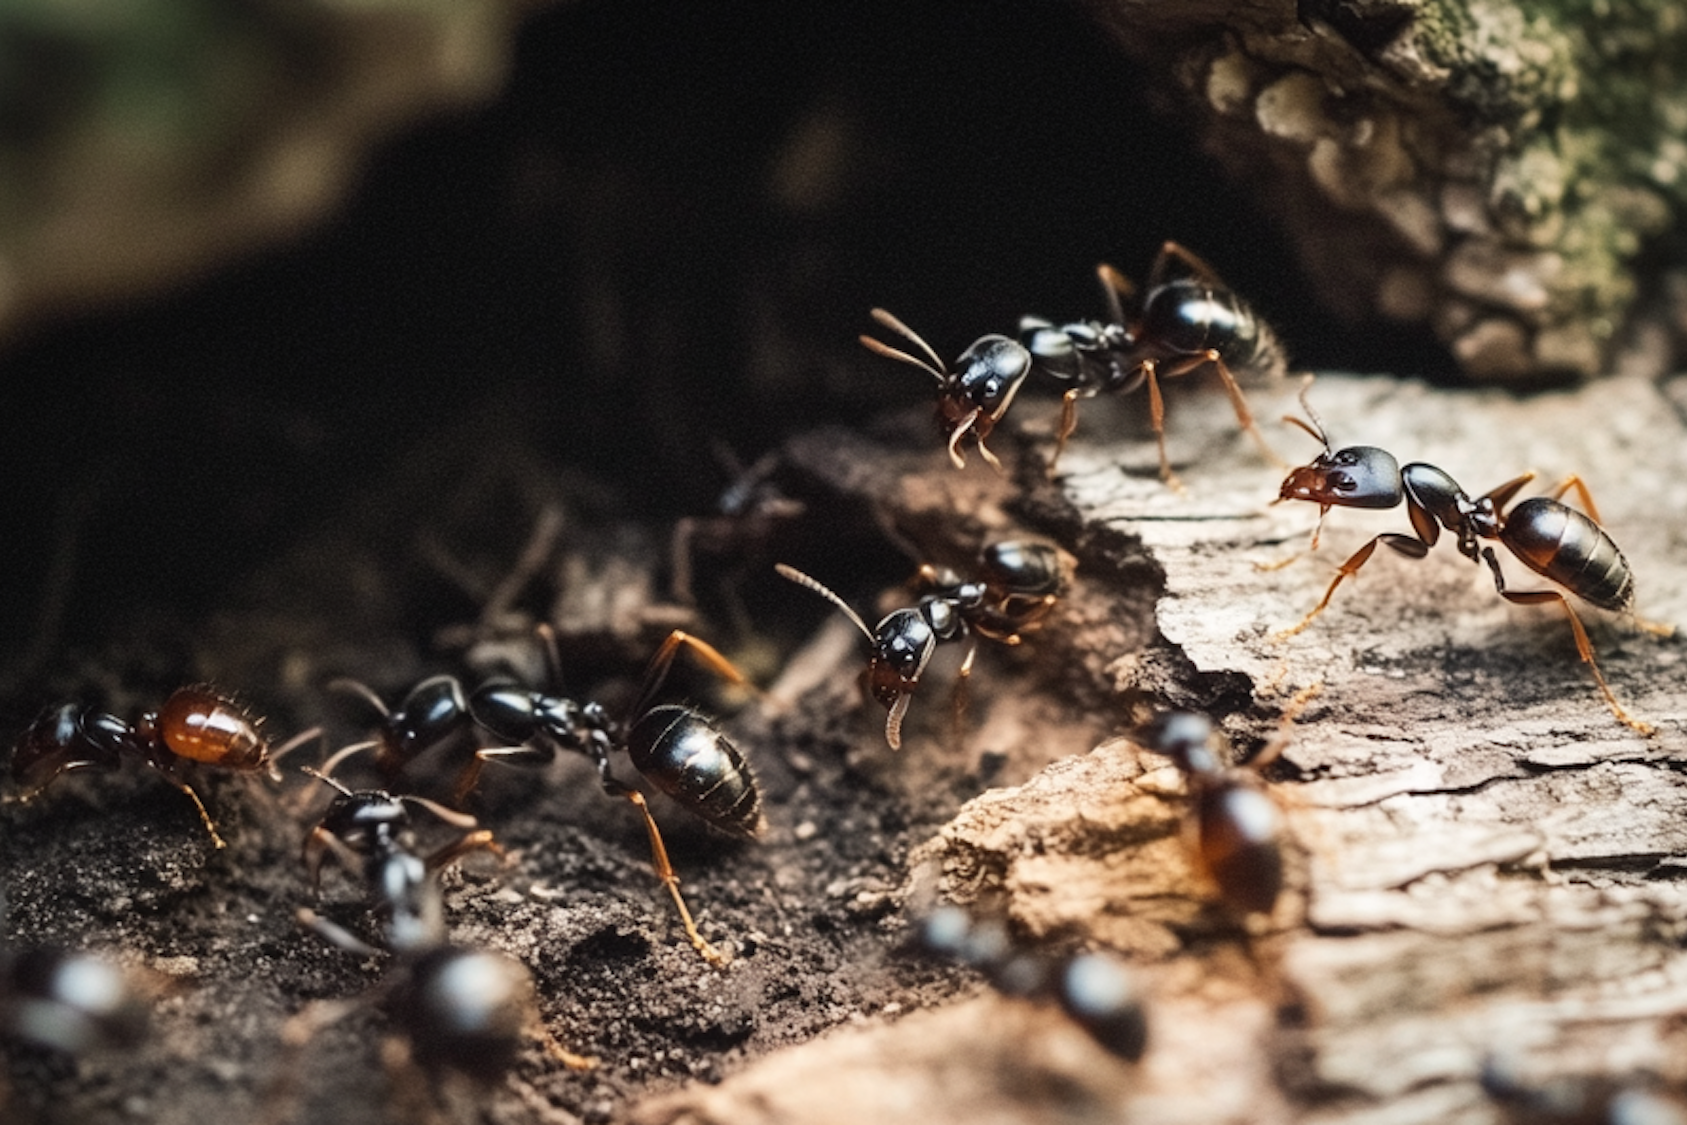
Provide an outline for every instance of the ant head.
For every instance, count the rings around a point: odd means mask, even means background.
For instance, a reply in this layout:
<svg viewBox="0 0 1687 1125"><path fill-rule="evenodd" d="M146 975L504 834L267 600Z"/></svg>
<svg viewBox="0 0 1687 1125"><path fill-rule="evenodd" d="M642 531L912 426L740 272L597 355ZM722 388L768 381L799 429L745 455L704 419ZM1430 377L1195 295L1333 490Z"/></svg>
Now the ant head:
<svg viewBox="0 0 1687 1125"><path fill-rule="evenodd" d="M1220 772L1221 764L1214 750L1214 726L1206 716L1195 712L1173 711L1158 715L1143 731L1137 740L1145 747L1170 758L1181 769L1188 773L1211 775Z"/></svg>
<svg viewBox="0 0 1687 1125"><path fill-rule="evenodd" d="M1394 508L1402 502L1403 495L1398 464L1393 456L1380 448L1359 446L1321 454L1313 463L1293 470L1280 486L1278 500L1300 500L1318 503L1326 508L1333 506L1378 509Z"/></svg>

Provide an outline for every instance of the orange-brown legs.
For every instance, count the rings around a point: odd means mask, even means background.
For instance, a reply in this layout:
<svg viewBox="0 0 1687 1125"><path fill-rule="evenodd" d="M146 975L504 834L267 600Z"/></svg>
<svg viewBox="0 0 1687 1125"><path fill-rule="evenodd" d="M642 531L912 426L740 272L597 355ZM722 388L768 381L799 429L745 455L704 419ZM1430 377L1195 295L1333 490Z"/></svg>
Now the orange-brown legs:
<svg viewBox="0 0 1687 1125"><path fill-rule="evenodd" d="M1497 591L1507 600L1517 604L1541 604L1556 602L1562 606L1571 625L1580 659L1587 664L1610 709L1618 720L1643 735L1652 735L1656 729L1653 725L1632 717L1619 703L1595 661L1592 645L1583 626L1566 597L1558 591L1510 591L1505 588L1497 557L1491 548L1485 548L1482 553L1494 575Z"/></svg>
<svg viewBox="0 0 1687 1125"><path fill-rule="evenodd" d="M643 794L629 787L622 786L619 795L637 807L645 822L651 848L653 869L657 877L667 888L674 902L689 940L695 949L712 965L723 967L729 960L702 936L680 891L679 879L671 864L661 835Z"/></svg>

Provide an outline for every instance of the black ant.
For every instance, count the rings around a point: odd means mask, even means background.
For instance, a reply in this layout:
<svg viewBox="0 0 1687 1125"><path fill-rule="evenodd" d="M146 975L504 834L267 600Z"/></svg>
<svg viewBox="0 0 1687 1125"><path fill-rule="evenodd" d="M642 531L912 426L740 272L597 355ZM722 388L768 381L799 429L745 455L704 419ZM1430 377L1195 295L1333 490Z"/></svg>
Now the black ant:
<svg viewBox="0 0 1687 1125"><path fill-rule="evenodd" d="M891 749L900 749L902 721L926 665L939 643L957 641L975 634L1012 646L1021 643L1021 633L1035 628L1054 606L1065 584L1069 567L1058 546L1037 540L1007 540L987 546L982 553L979 579L966 580L952 570L921 566L920 577L927 590L916 605L891 612L873 629L839 596L815 579L787 565L777 563L776 570L783 577L822 596L843 612L870 642L872 650L864 676L867 690L888 711L884 736ZM976 649L975 642L962 663L960 677L969 676Z"/></svg>
<svg viewBox="0 0 1687 1125"><path fill-rule="evenodd" d="M925 949L980 971L997 989L1010 996L1032 999L1051 998L1105 1049L1129 1062L1141 1059L1147 1044L1147 1023L1139 992L1125 965L1113 954L1097 951L1055 957L1031 952L1017 946L1003 923L995 919L980 921L961 908L946 905L931 912L921 923L919 941Z"/></svg>
<svg viewBox="0 0 1687 1125"><path fill-rule="evenodd" d="M1302 690L1285 712L1281 732L1242 768L1223 764L1211 720L1199 713L1176 711L1159 716L1142 735L1142 746L1170 758L1188 779L1193 798L1191 821L1193 848L1200 866L1217 888L1225 905L1239 914L1271 914L1284 884L1283 818L1275 803L1262 789L1258 775L1287 745L1289 723L1317 689Z"/></svg>
<svg viewBox="0 0 1687 1125"><path fill-rule="evenodd" d="M1280 376L1286 369L1286 357L1274 333L1207 263L1177 243L1167 241L1151 265L1145 295L1138 302L1134 285L1107 263L1096 267L1111 319L1060 324L1028 315L1020 321L1019 338L1038 370L1069 386L1063 395L1061 421L1048 471L1051 476L1076 423L1076 401L1104 392L1126 394L1147 383L1151 426L1157 439L1162 481L1181 488L1168 458L1164 433L1164 408L1158 379L1186 375L1210 364L1218 373L1242 428L1251 434L1270 461L1283 465L1259 431L1232 368Z"/></svg>
<svg viewBox="0 0 1687 1125"><path fill-rule="evenodd" d="M1001 472L1001 461L983 444L1007 411L1032 367L1032 356L1020 342L995 333L979 338L958 357L954 370L946 368L933 348L891 313L876 307L870 314L879 324L912 342L929 358L930 362L862 334L859 341L874 353L914 366L931 374L937 382L939 417L949 429L947 447L951 461L958 469L966 466L960 443L970 437L976 442L980 455L994 468Z"/></svg>
<svg viewBox="0 0 1687 1125"><path fill-rule="evenodd" d="M504 856L491 831L479 827L477 819L416 795L392 795L384 790L351 790L326 774L306 767L304 771L338 791L322 818L306 838L301 855L315 892L320 892L321 865L330 855L347 870L363 876L382 922L387 949L402 955L442 944L444 936L443 908L434 872L479 848ZM422 808L461 834L425 856L417 853L410 807ZM327 940L348 951L372 957L377 951L344 929L309 910L300 911L300 920Z"/></svg>
<svg viewBox="0 0 1687 1125"><path fill-rule="evenodd" d="M715 511L709 515L681 517L675 522L670 541L670 593L683 606L695 606L697 601L693 575L696 555L701 551L714 554L729 553L741 555L746 544L753 549L766 545L780 528L806 513L805 502L787 495L772 478L780 463L779 450L771 450L747 468L728 450L723 447L717 453L732 475L732 482L718 495Z"/></svg>
<svg viewBox="0 0 1687 1125"><path fill-rule="evenodd" d="M81 769L116 770L127 756L138 759L193 801L217 849L226 846L196 791L175 772L187 761L243 773L264 772L274 781L281 780L275 762L321 732L310 728L272 749L255 718L239 702L208 686L200 685L175 689L160 708L143 712L133 725L84 704L67 703L42 713L20 737L12 758L12 773L26 800L41 792L62 774Z"/></svg>
<svg viewBox="0 0 1687 1125"><path fill-rule="evenodd" d="M114 962L94 954L49 948L0 951L0 1038L67 1055L80 1055L102 1049L122 1049L136 1046L146 1034L150 1012L133 975ZM0 891L0 923L6 916L6 897ZM5 1095L0 1090L0 1107Z"/></svg>
<svg viewBox="0 0 1687 1125"><path fill-rule="evenodd" d="M596 766L604 792L634 804L645 821L655 873L670 892L692 945L711 963L723 964L726 959L702 937L680 892L662 837L643 794L612 775L610 753L623 749L638 772L675 801L711 825L739 838L756 838L766 829L758 791L748 764L733 743L702 713L690 707L652 704L677 653L684 647L724 680L748 687L748 680L717 649L677 629L660 646L648 666L640 693L627 721L616 721L599 702L581 702L505 681L488 682L466 698L454 676L436 676L417 685L396 710L389 710L365 685L343 680L333 684L360 694L384 716L374 741L345 747L330 760L328 768L348 754L374 746L377 767L390 778L427 747L478 726L502 741L502 745L477 749L458 772L452 802L460 805L477 786L482 768L488 760L535 766L551 763L559 749L585 754ZM539 628L553 684L560 676L554 633L545 625Z"/></svg>
<svg viewBox="0 0 1687 1125"><path fill-rule="evenodd" d="M1541 1082L1525 1081L1514 1058L1492 1055L1484 1059L1479 1079L1484 1092L1505 1111L1507 1121L1526 1122L1530 1125L1687 1125L1687 1104L1667 1091L1657 1079L1642 1074L1628 1078L1558 1073Z"/></svg>
<svg viewBox="0 0 1687 1125"><path fill-rule="evenodd" d="M1531 497L1506 510L1518 491L1537 475L1529 471L1473 499L1443 470L1421 462L1399 467L1394 456L1377 447L1357 446L1334 451L1303 387L1299 397L1310 421L1291 416L1284 418L1324 444L1324 451L1311 464L1294 469L1281 485L1277 501L1302 500L1320 504L1320 516L1310 544L1315 551L1324 518L1332 506L1385 509L1404 503L1415 535L1383 533L1373 537L1342 563L1321 600L1299 623L1274 635L1279 641L1302 631L1327 607L1337 587L1366 563L1379 543L1408 558L1423 559L1437 542L1443 528L1457 536L1457 549L1468 559L1487 563L1500 596L1516 604L1559 603L1569 620L1581 660L1586 663L1616 719L1645 735L1656 728L1629 715L1618 702L1597 665L1588 635L1566 596L1557 590L1508 591L1495 550L1478 540L1496 540L1524 565L1600 609L1627 614L1646 630L1666 635L1671 629L1633 618L1634 578L1625 557L1600 524L1590 492L1577 475L1570 475L1545 496ZM1573 487L1586 510L1585 514L1559 501Z"/></svg>
<svg viewBox="0 0 1687 1125"><path fill-rule="evenodd" d="M503 856L490 831L478 828L476 819L423 798L374 790L351 790L325 774L308 768L304 771L336 789L338 794L304 843L302 856L314 888L319 887L321 863L330 855L349 870L361 870L382 921L384 946L400 960L395 982L386 987L394 1017L407 1036L414 1060L430 1071L446 1066L487 1082L507 1071L523 1041L532 1034L542 1039L552 1054L573 1069L589 1069L596 1061L566 1051L549 1038L540 1024L532 975L523 964L497 951L447 944L441 892L434 872L473 850L482 848ZM360 1000L316 1003L290 1020L282 1035L289 1047L300 1048L318 1029L353 1010ZM416 852L409 807L420 807L460 831L458 837L425 856ZM380 951L309 908L298 911L298 921L338 948L373 957Z"/></svg>

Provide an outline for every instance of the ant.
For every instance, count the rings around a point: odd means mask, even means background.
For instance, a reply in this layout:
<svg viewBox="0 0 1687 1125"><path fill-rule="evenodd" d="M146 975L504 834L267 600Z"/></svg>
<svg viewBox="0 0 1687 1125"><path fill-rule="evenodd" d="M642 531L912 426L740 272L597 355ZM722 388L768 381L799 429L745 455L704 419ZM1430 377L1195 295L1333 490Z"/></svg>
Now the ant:
<svg viewBox="0 0 1687 1125"><path fill-rule="evenodd" d="M970 436L984 460L999 472L1003 465L984 443L1010 406L1032 368L1032 355L1019 341L994 333L979 338L958 357L954 370L947 369L933 348L897 318L883 308L873 308L870 314L879 324L915 344L931 362L862 334L859 342L874 353L925 370L937 381L939 418L950 427L947 447L950 459L957 469L966 467L960 443Z"/></svg>
<svg viewBox="0 0 1687 1125"><path fill-rule="evenodd" d="M982 553L979 579L966 580L952 570L923 565L919 573L926 590L916 605L892 611L872 630L844 600L817 580L783 563L775 566L781 576L820 595L842 611L873 646L864 675L865 686L873 698L888 709L884 736L891 749L901 749L901 726L912 695L937 644L960 640L974 633L1011 646L1021 643L1021 633L1035 628L1052 609L1065 586L1069 565L1058 547L1039 540L1006 540L987 546ZM977 648L975 641L963 660L959 676L968 677Z"/></svg>
<svg viewBox="0 0 1687 1125"><path fill-rule="evenodd" d="M1020 319L1019 339L1039 370L1066 385L1056 447L1047 469L1051 477L1076 423L1077 401L1104 392L1126 394L1147 383L1151 426L1157 439L1161 479L1169 486L1182 489L1168 459L1164 431L1164 408L1158 379L1186 375L1210 364L1218 373L1242 428L1250 433L1271 462L1283 465L1259 430L1232 369L1251 370L1275 376L1285 372L1287 359L1273 331L1203 260L1174 241L1165 242L1150 268L1145 295L1138 302L1134 284L1105 262L1096 268L1108 309L1108 321L1083 321L1061 325L1031 315Z"/></svg>
<svg viewBox="0 0 1687 1125"><path fill-rule="evenodd" d="M933 911L921 922L919 940L925 949L982 972L993 985L1007 995L1025 998L1051 998L1106 1050L1130 1062L1140 1059L1147 1045L1147 1023L1137 987L1123 963L1113 954L1097 951L1054 957L1032 953L1016 946L1002 921L979 921L958 906L944 906Z"/></svg>
<svg viewBox="0 0 1687 1125"><path fill-rule="evenodd" d="M1558 590L1508 591L1495 550L1478 540L1496 540L1524 565L1598 608L1629 615L1644 629L1663 635L1671 629L1640 620L1633 615L1634 581L1630 566L1615 543L1600 525L1591 494L1577 475L1570 475L1546 495L1527 498L1506 511L1517 493L1537 475L1531 470L1473 499L1444 470L1421 462L1399 467L1393 455L1377 447L1355 446L1333 451L1321 421L1307 400L1308 380L1299 396L1310 421L1284 416L1323 444L1325 450L1310 464L1294 469L1282 483L1276 502L1301 499L1321 506L1310 549L1316 549L1324 518L1332 506L1386 509L1405 503L1414 535L1383 533L1373 537L1342 563L1320 602L1297 624L1274 635L1279 641L1303 631L1328 605L1337 587L1366 563L1379 543L1410 559L1424 559L1444 528L1456 536L1458 551L1474 562L1486 562L1500 596L1515 604L1559 603L1569 620L1581 660L1586 663L1615 718L1645 736L1654 733L1654 726L1631 717L1621 706L1598 667L1589 638L1569 600ZM1587 513L1559 501L1573 487Z"/></svg>
<svg viewBox="0 0 1687 1125"><path fill-rule="evenodd" d="M1262 789L1258 775L1286 749L1293 720L1322 686L1315 684L1296 693L1285 707L1277 734L1241 768L1223 765L1212 720L1197 712L1171 711L1158 716L1147 728L1140 741L1145 748L1170 758L1188 779L1194 798L1191 823L1195 855L1228 907L1239 914L1271 914L1284 884L1283 819L1275 803Z"/></svg>
<svg viewBox="0 0 1687 1125"><path fill-rule="evenodd" d="M805 502L787 495L772 478L780 465L781 452L777 449L766 452L752 466L743 466L732 452L721 445L716 453L731 474L731 483L719 494L713 514L681 517L674 524L670 541L670 594L681 606L697 605L694 577L695 560L699 552L740 554L747 543L753 549L764 546L781 527L802 516L807 508Z"/></svg>
<svg viewBox="0 0 1687 1125"><path fill-rule="evenodd" d="M642 792L616 778L611 771L610 753L622 749L638 772L675 801L711 825L739 838L757 838L766 827L752 772L739 750L706 716L691 707L651 704L681 648L693 653L711 671L734 684L750 686L743 674L710 644L675 629L653 655L629 720L617 721L596 701L581 703L544 689L538 691L507 681L492 681L467 696L454 676L435 676L418 684L395 710L389 710L371 690L356 681L339 680L330 685L358 693L382 714L375 740L345 747L330 759L325 771L350 754L373 746L378 770L395 777L413 757L435 744L478 726L504 743L475 750L456 776L452 804L461 804L476 787L483 767L490 760L537 767L550 763L559 749L585 754L596 766L604 792L632 803L642 815L650 842L654 872L672 896L691 944L712 964L725 964L725 958L702 937L684 900L658 828ZM552 629L539 626L551 682L560 680L560 659Z"/></svg>
<svg viewBox="0 0 1687 1125"><path fill-rule="evenodd" d="M482 848L504 857L490 830L479 828L477 819L416 795L395 796L383 790L351 790L326 774L304 766L304 771L338 791L317 826L307 835L301 854L315 892L320 892L321 865L331 855L349 872L360 871L382 918L385 944L392 952L404 954L442 944L444 935L443 909L434 873L471 851ZM416 853L410 807L422 808L462 834L425 856ZM378 951L340 927L308 910L301 910L299 920L335 946L368 957Z"/></svg>
<svg viewBox="0 0 1687 1125"><path fill-rule="evenodd" d="M199 796L175 771L186 760L243 773L265 772L272 781L281 780L275 762L321 732L316 727L302 732L273 749L260 729L261 723L238 702L210 686L196 685L175 689L158 709L143 712L133 725L84 704L66 703L42 713L21 735L13 754L12 773L28 801L64 773L81 769L116 770L126 756L137 758L192 800L217 849L227 847Z"/></svg>
<svg viewBox="0 0 1687 1125"><path fill-rule="evenodd" d="M552 1054L572 1069L589 1069L596 1061L566 1051L548 1037L540 1024L532 975L523 964L497 951L448 944L436 871L470 851L482 848L504 856L489 830L478 828L476 819L420 797L377 790L351 790L324 773L305 766L304 771L338 791L318 825L307 836L301 854L314 888L319 888L321 864L331 855L348 870L361 869L382 920L384 945L402 962L396 982L387 988L395 1020L405 1031L415 1061L428 1070L450 1067L481 1081L490 1081L508 1069L527 1034L538 1034ZM289 1021L281 1037L291 1048L301 1048L317 1030L355 1009L359 1000L314 1003ZM421 807L462 833L426 856L416 853L409 806ZM363 956L376 956L380 951L311 909L300 909L297 921L337 947Z"/></svg>
<svg viewBox="0 0 1687 1125"><path fill-rule="evenodd" d="M1478 1080L1486 1095L1505 1110L1505 1120L1544 1125L1687 1125L1687 1105L1651 1076L1637 1075L1629 1078L1559 1073L1540 1083L1526 1081L1515 1058L1490 1054L1483 1061Z"/></svg>
<svg viewBox="0 0 1687 1125"><path fill-rule="evenodd" d="M0 951L0 1038L67 1055L81 1055L98 1049L134 1047L145 1036L150 1014L132 975L117 964L93 954L49 948L38 948L19 951ZM4 893L0 891L0 922L7 910ZM5 1101L0 1090L0 1107Z"/></svg>

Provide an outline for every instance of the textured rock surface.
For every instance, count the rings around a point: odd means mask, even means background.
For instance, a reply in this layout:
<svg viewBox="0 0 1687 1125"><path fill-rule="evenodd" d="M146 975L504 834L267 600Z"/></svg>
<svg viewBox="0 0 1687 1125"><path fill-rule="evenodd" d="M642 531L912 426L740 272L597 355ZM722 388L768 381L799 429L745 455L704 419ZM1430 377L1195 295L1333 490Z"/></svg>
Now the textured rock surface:
<svg viewBox="0 0 1687 1125"><path fill-rule="evenodd" d="M1125 0L1093 0L1094 11L1180 101L1214 154L1257 191L1294 235L1296 248L1329 304L1351 317L1430 321L1470 375L1483 380L1525 380L1552 373L1600 374L1643 287L1661 297L1664 280L1641 262L1680 258L1668 249L1686 198L1687 20L1669 0L1543 6L1456 0L1386 0L1164 5Z"/></svg>

